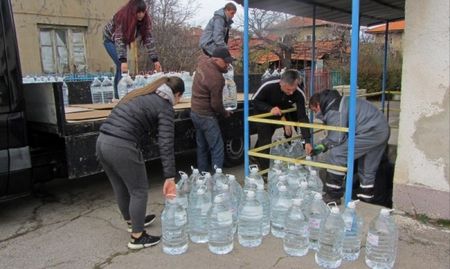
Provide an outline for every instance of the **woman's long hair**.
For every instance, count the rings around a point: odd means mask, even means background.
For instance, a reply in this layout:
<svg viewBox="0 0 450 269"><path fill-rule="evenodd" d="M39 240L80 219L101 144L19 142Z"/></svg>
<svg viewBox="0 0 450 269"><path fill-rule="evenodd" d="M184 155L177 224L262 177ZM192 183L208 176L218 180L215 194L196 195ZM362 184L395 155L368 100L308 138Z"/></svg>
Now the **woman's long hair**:
<svg viewBox="0 0 450 269"><path fill-rule="evenodd" d="M161 85L165 84L171 88L174 95L177 93L183 94L185 90L184 81L180 78L175 76L171 76L169 77L162 77L147 85L142 88L134 90L126 95L120 100L119 104L128 102L129 101L139 96L150 94L156 91Z"/></svg>
<svg viewBox="0 0 450 269"><path fill-rule="evenodd" d="M127 4L120 9L114 16L114 26L121 25L123 36L127 45L131 43L135 40L138 21L136 17L138 12L143 12L146 14L140 23L142 25L139 27L141 39L141 43L147 41L149 29L151 29L151 21L147 11L147 6L144 0L130 0Z"/></svg>

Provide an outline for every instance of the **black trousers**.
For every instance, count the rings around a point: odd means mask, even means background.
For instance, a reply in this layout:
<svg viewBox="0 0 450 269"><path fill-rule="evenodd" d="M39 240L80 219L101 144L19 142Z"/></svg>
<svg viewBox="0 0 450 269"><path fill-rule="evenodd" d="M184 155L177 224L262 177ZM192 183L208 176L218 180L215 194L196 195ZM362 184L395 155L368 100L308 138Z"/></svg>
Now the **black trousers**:
<svg viewBox="0 0 450 269"><path fill-rule="evenodd" d="M278 125L256 123L256 128L258 136L257 141L255 147L258 147L266 145L271 143L272 141L272 137L276 129L280 128L280 126ZM260 171L269 168L270 163L270 159L262 158L257 158L260 167ZM270 149L266 149L260 152L268 154L270 153Z"/></svg>

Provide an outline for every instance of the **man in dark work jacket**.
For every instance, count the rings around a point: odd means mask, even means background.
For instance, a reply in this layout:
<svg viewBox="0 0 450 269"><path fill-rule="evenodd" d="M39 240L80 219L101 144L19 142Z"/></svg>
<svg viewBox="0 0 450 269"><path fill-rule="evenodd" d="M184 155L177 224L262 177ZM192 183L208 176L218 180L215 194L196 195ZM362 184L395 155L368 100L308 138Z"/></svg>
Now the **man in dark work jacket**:
<svg viewBox="0 0 450 269"><path fill-rule="evenodd" d="M269 112L273 115L275 119L281 119L282 114L281 111L285 109L290 108L295 104L297 108L297 112L296 117L299 122L309 123L305 108L305 95L299 87L300 79L298 72L295 70L287 70L282 74L280 79L268 81L259 88L253 96L252 101L255 113L256 114L268 113ZM276 125L259 123L256 126L258 135L258 139L255 147L259 147L265 145L270 144L274 132L280 125ZM310 143L310 130L307 128L300 128L302 136L305 141L305 148L306 152L312 151L312 147ZM258 161L261 170L269 168L269 159L259 158ZM285 136L291 136L291 127L285 127ZM262 151L262 153L269 154L269 149Z"/></svg>
<svg viewBox="0 0 450 269"><path fill-rule="evenodd" d="M226 48L216 48L210 58L204 59L198 64L194 78L192 87L191 108L191 118L196 130L197 156L197 166L200 171L210 171L210 168L216 166L222 169L224 158L224 147L220 128L217 117L220 116L228 117L230 113L224 109L222 98L223 89L225 85L225 81L222 73L226 73L229 65L233 60L229 52ZM207 162L211 153L211 165Z"/></svg>

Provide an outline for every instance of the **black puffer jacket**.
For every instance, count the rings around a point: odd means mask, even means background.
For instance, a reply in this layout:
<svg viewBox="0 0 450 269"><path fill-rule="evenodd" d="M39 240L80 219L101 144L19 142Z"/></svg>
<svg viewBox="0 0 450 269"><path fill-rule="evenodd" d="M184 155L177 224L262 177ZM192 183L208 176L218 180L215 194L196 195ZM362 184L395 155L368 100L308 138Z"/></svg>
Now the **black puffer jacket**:
<svg viewBox="0 0 450 269"><path fill-rule="evenodd" d="M149 132L153 130L157 130L158 141L160 156L163 168L164 178L170 178L176 175L175 167L174 144L174 110L170 101L162 97L156 93L152 93L147 95L139 96L125 103L118 104L112 111L110 115L105 121L100 128L100 132L112 136L124 139L135 143L141 147L150 139Z"/></svg>

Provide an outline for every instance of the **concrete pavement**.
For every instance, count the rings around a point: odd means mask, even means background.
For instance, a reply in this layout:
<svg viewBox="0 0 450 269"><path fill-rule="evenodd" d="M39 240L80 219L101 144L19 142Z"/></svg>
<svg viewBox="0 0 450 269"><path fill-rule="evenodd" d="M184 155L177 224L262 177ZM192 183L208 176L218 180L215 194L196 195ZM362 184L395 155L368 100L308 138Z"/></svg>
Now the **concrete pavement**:
<svg viewBox="0 0 450 269"><path fill-rule="evenodd" d="M267 235L259 248L251 249L241 247L236 238L233 252L229 255L219 256L211 254L208 250L207 245L189 244L188 252L180 256L169 256L161 252L161 245L151 248L138 251L129 251L126 246L129 235L115 203L111 187L104 175L73 181L61 180L52 182L49 186L49 191L55 196L42 199L30 197L9 202L0 205L0 268L163 268L320 268L315 264L313 252L302 258L287 257L282 248L282 240ZM395 212L395 219L400 228L399 250L395 268L450 268L450 230L420 223L404 215L400 212ZM163 208L162 185L160 163L156 161L150 163L150 183L148 212L155 212L159 218L147 231L152 234L160 234L161 226L159 216ZM379 207L361 203L358 207L358 211L365 219L365 231L367 231L368 223L379 212ZM341 268L367 268L364 262L364 246L360 257L356 262L348 263L344 262ZM194 154L177 157L178 168L187 171ZM242 181L243 171L242 166L224 170L228 173L233 173Z"/></svg>

